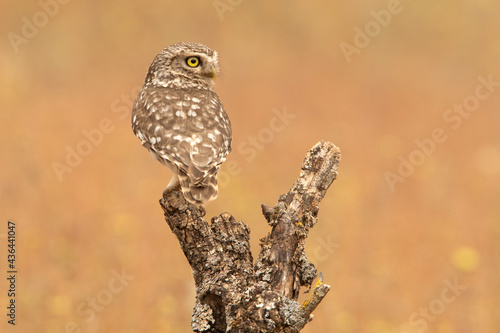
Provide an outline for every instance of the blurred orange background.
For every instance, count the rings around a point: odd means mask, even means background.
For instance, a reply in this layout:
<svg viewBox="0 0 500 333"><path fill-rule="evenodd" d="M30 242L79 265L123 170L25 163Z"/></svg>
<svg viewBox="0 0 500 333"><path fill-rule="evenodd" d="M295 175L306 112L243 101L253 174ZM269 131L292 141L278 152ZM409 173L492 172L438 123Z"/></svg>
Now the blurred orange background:
<svg viewBox="0 0 500 333"><path fill-rule="evenodd" d="M233 123L233 152L222 167L219 199L207 205L207 218L226 211L250 225L254 258L258 256L259 240L270 230L260 212L260 203L273 205L294 183L306 151L321 139L333 142L343 151L339 174L320 206L319 222L308 237L306 252L332 289L303 332L440 333L500 332L500 204L500 61L500 4L495 0L467 1L276 1L266 2L227 0L170 2L162 1L3 1L0 16L2 36L0 53L1 199L0 239L2 276L6 275L8 219L17 223L17 314L15 327L7 324L7 280L1 279L2 332L189 332L195 292L191 271L176 239L165 222L158 201L172 173L153 159L132 133L130 121L131 104L153 58L162 48L179 41L199 41L219 52L223 74L215 86Z"/></svg>

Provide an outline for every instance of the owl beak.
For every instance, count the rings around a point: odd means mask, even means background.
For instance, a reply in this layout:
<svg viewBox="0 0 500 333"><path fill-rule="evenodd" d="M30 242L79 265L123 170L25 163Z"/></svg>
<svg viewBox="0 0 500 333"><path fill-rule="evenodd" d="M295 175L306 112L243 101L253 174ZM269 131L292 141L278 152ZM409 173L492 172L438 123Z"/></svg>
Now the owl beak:
<svg viewBox="0 0 500 333"><path fill-rule="evenodd" d="M217 66L212 64L209 64L211 65L207 68L205 70L202 75L208 78L210 78L215 81L217 76Z"/></svg>

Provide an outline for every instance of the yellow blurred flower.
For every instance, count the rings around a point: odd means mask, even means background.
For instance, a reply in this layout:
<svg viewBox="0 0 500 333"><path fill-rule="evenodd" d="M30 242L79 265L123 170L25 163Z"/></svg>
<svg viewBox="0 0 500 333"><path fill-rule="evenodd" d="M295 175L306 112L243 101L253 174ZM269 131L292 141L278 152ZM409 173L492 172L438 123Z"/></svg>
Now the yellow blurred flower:
<svg viewBox="0 0 500 333"><path fill-rule="evenodd" d="M438 325L438 333L454 333L455 331L453 327L450 322L444 322Z"/></svg>
<svg viewBox="0 0 500 333"><path fill-rule="evenodd" d="M70 299L66 296L60 295L56 295L51 297L47 299L48 305L48 309L51 314L55 316L62 316L67 315L70 313L68 312L72 310L72 303Z"/></svg>
<svg viewBox="0 0 500 333"><path fill-rule="evenodd" d="M337 313L334 318L335 325L338 331L338 332L347 333L354 332L356 329L358 325L357 324L356 318L350 313L346 311L342 311L338 313Z"/></svg>
<svg viewBox="0 0 500 333"><path fill-rule="evenodd" d="M374 333L396 333L396 331L389 322L386 321L382 319L378 319L370 322L368 328L369 332Z"/></svg>
<svg viewBox="0 0 500 333"><path fill-rule="evenodd" d="M135 234L137 231L137 224L135 219L131 215L125 214L118 214L113 216L107 220L107 228L115 234L119 236L129 236Z"/></svg>
<svg viewBox="0 0 500 333"><path fill-rule="evenodd" d="M461 246L455 250L452 254L452 264L458 269L462 271L468 272L473 271L478 267L480 259L478 252L474 248L466 246Z"/></svg>

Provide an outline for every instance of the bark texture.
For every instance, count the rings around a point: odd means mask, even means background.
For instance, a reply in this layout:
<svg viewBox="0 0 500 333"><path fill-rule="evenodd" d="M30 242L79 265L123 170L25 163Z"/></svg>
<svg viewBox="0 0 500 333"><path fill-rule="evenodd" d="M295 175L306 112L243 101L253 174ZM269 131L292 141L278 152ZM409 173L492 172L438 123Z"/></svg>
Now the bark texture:
<svg viewBox="0 0 500 333"><path fill-rule="evenodd" d="M316 223L320 203L331 183L336 179L341 150L329 142L321 141L308 151L301 168L300 175L290 190L281 196L274 208L262 204L262 212L272 230L261 242L261 251L254 265L250 249L250 229L245 223L235 220L231 214L225 213L212 218L210 223L204 220L205 210L187 202L179 189L165 193L160 202L167 222L178 239L184 253L192 268L196 287L196 302L192 317L192 328L194 332L229 332L233 333L274 332L299 332L312 318L311 314L328 292L331 287L323 283L321 275L308 299L301 305L297 301L301 285L310 288L318 273L313 264L307 261L304 246L309 231Z"/></svg>

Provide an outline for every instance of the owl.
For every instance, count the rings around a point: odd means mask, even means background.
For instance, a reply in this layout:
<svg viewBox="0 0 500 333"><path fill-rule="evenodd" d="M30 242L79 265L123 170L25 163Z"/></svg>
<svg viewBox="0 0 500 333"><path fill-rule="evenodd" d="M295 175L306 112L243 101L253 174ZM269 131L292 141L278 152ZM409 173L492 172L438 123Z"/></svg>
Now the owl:
<svg viewBox="0 0 500 333"><path fill-rule="evenodd" d="M143 145L158 161L170 168L174 175L164 192L171 190L180 185L183 195L188 202L199 205L215 199L218 193L217 172L231 150L232 136L231 124L220 99L212 87L219 71L218 54L204 45L197 43L180 42L172 45L162 50L155 58L150 66L143 86L135 100L132 113L132 129Z"/></svg>

